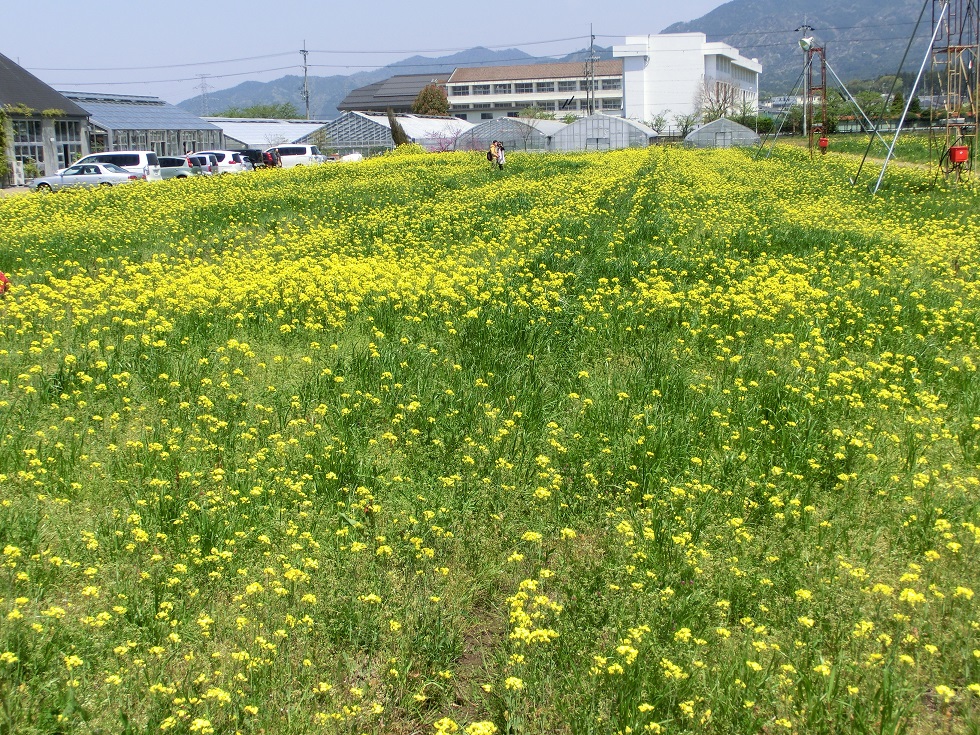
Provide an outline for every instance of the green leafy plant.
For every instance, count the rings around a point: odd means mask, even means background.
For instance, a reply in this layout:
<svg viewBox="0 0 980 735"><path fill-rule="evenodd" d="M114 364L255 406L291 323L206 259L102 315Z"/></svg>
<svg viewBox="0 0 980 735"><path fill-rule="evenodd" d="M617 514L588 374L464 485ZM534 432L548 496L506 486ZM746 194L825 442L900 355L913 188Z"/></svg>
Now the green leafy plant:
<svg viewBox="0 0 980 735"><path fill-rule="evenodd" d="M434 83L429 83L418 94L413 102L412 107L413 112L419 114L445 116L449 114L450 106L445 88L441 85Z"/></svg>

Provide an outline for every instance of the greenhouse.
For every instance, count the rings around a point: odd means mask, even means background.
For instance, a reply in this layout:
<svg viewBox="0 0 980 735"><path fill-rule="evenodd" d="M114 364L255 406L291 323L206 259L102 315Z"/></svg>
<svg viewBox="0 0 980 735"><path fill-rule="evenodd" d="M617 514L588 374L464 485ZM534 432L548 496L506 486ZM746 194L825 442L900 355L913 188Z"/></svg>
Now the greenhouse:
<svg viewBox="0 0 980 735"><path fill-rule="evenodd" d="M634 147L645 147L655 142L658 134L655 130L641 123L628 119L600 114L596 114L582 118L566 126L555 134L553 140L553 149L560 151L608 150Z"/></svg>
<svg viewBox="0 0 980 735"><path fill-rule="evenodd" d="M359 152L365 155L376 154L395 147L386 113L366 112L347 112L323 127L328 147L341 153ZM408 114L397 114L396 119L410 140L432 152L441 152L455 150L457 139L464 133L472 128L473 124L457 118Z"/></svg>
<svg viewBox="0 0 980 735"><path fill-rule="evenodd" d="M551 151L554 134L566 127L565 123L556 120L529 118L502 117L486 121L475 126L461 135L457 141L456 150L486 150L493 140L501 141L507 151Z"/></svg>
<svg viewBox="0 0 980 735"><path fill-rule="evenodd" d="M86 111L91 117L90 147L92 151L133 150L151 150L160 155L177 155L196 150L216 149L225 146L221 128L156 97L84 92L61 92L64 96Z"/></svg>
<svg viewBox="0 0 980 735"><path fill-rule="evenodd" d="M691 132L684 140L684 147L705 148L724 148L740 146L752 147L760 144L760 136L752 130L726 118L720 118L705 125Z"/></svg>

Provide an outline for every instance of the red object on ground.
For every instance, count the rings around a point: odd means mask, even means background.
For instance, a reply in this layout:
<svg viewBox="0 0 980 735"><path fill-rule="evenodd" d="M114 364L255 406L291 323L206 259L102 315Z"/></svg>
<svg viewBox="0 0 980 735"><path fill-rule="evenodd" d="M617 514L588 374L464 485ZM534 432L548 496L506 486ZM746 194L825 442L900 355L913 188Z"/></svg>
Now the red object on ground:
<svg viewBox="0 0 980 735"><path fill-rule="evenodd" d="M2 272L0 272L0 295L4 295L10 288L10 281L8 277Z"/></svg>
<svg viewBox="0 0 980 735"><path fill-rule="evenodd" d="M969 148L966 146L952 146L949 150L950 160L954 163L965 163L969 158Z"/></svg>

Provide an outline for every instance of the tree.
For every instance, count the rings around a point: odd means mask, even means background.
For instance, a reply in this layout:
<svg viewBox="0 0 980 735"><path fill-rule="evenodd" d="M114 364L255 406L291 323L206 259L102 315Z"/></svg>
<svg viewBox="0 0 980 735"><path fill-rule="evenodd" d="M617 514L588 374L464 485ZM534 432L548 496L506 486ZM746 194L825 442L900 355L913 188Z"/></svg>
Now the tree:
<svg viewBox="0 0 980 735"><path fill-rule="evenodd" d="M555 113L552 111L547 111L540 107L530 106L520 110L518 114L518 118L529 119L536 119L555 120Z"/></svg>
<svg viewBox="0 0 980 735"><path fill-rule="evenodd" d="M741 88L737 85L731 83L710 78L704 78L697 93L696 106L704 122L709 122L724 117L728 117L735 112L743 101Z"/></svg>
<svg viewBox="0 0 980 735"><path fill-rule="evenodd" d="M668 108L657 114L651 120L644 122L647 126L659 132L665 131L669 124L668 116L671 110Z"/></svg>
<svg viewBox="0 0 980 735"><path fill-rule="evenodd" d="M694 128L698 121L699 117L698 113L690 113L686 114L676 114L673 119L675 124L678 129L678 135L683 138L687 136Z"/></svg>
<svg viewBox="0 0 980 735"><path fill-rule="evenodd" d="M249 118L288 119L297 119L301 117L295 106L290 101L277 104L269 103L252 105L247 107L231 107L221 112L217 113L216 117Z"/></svg>
<svg viewBox="0 0 980 735"><path fill-rule="evenodd" d="M389 107L387 110L387 116L390 126L392 139L396 147L410 144L411 142L404 130L398 121L393 110Z"/></svg>
<svg viewBox="0 0 980 735"><path fill-rule="evenodd" d="M774 132L777 127L773 118L765 115L757 116L756 123L756 132L760 134L769 134Z"/></svg>
<svg viewBox="0 0 980 735"><path fill-rule="evenodd" d="M874 122L878 118L882 111L883 105L882 95L878 92L870 90L858 92L854 95L856 100L868 118Z"/></svg>
<svg viewBox="0 0 980 735"><path fill-rule="evenodd" d="M429 83L418 94L413 102L412 111L418 114L429 115L448 116L450 107L445 89L441 86L435 83Z"/></svg>
<svg viewBox="0 0 980 735"><path fill-rule="evenodd" d="M905 105L905 98L901 91L895 93L888 112L893 116L898 117L902 115Z"/></svg>

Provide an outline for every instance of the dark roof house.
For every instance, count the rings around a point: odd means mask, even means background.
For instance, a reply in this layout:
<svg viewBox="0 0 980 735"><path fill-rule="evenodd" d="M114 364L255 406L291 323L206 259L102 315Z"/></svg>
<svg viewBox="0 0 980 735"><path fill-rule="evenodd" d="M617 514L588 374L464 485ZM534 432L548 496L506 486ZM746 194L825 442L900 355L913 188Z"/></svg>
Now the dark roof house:
<svg viewBox="0 0 980 735"><path fill-rule="evenodd" d="M351 91L337 107L341 112L352 111L385 111L390 108L397 113L413 113L412 106L419 93L423 88L432 83L445 85L449 74L428 74L398 75Z"/></svg>
<svg viewBox="0 0 980 735"><path fill-rule="evenodd" d="M5 110L4 120L6 147L0 154L0 182L23 184L27 179L37 175L54 173L88 152L88 112L61 94L10 59L0 54L0 107Z"/></svg>

